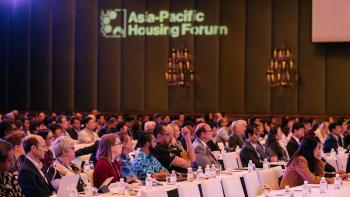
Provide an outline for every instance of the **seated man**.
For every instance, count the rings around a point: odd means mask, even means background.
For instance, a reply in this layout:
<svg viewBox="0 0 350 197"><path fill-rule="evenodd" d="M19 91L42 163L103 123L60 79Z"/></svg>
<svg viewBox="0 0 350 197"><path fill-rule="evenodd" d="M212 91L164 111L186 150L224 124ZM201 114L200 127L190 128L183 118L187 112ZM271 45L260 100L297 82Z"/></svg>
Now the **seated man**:
<svg viewBox="0 0 350 197"><path fill-rule="evenodd" d="M263 163L264 159L268 159L268 157L264 151L264 147L260 144L258 140L260 136L258 130L253 126L248 126L245 131L245 136L246 140L242 147L240 154L241 159L243 167L247 167L250 159L254 163L257 168L262 168L263 166L262 161Z"/></svg>
<svg viewBox="0 0 350 197"><path fill-rule="evenodd" d="M196 139L193 143L193 147L195 152L196 160L196 164L204 169L207 166L205 165L209 165L213 164L217 165L219 164L212 153L207 144L208 141L212 139L211 129L209 125L205 123L201 123L197 125L195 132Z"/></svg>
<svg viewBox="0 0 350 197"><path fill-rule="evenodd" d="M153 129L153 134L156 138L157 144L152 154L162 165L170 171L174 170L178 172L185 173L187 173L187 168L191 166L192 162L190 161L195 161L195 156L190 137L190 133L188 129L186 128L182 128L187 132L183 132L187 147L187 152L190 159L190 160L185 159L175 154L170 147L170 141L172 137L172 130L171 126L162 125L158 125Z"/></svg>
<svg viewBox="0 0 350 197"><path fill-rule="evenodd" d="M287 152L290 158L292 157L299 147L300 143L301 140L304 135L305 130L305 126L301 123L299 122L295 122L292 127L292 134L287 144Z"/></svg>
<svg viewBox="0 0 350 197"><path fill-rule="evenodd" d="M22 189L25 196L29 197L33 196L34 197L46 197L50 196L53 189L46 178L45 175L46 170L43 169L43 165L40 159L43 159L45 153L47 149L46 144L44 140L41 136L35 135L30 135L24 139L23 145L26 155L26 157L23 163L19 173L19 183Z"/></svg>
<svg viewBox="0 0 350 197"><path fill-rule="evenodd" d="M231 127L232 133L228 141L229 143L229 147L234 150L235 150L237 146L241 149L244 142L244 132L246 128L247 124L245 120L237 120L231 124Z"/></svg>
<svg viewBox="0 0 350 197"><path fill-rule="evenodd" d="M132 165L137 175L141 180L145 180L147 176L147 174L151 174L151 177L157 179L161 179L165 178L165 177L168 172L155 157L151 154L151 150L153 150L156 145L156 143L155 139L153 135L148 133L144 133L139 136L137 147L141 147L132 164Z"/></svg>
<svg viewBox="0 0 350 197"><path fill-rule="evenodd" d="M323 150L325 153L329 153L333 148L337 153L337 149L340 145L341 148L343 144L342 141L342 140L340 136L341 132L341 125L339 122L335 122L328 125L330 126L328 127L330 132L326 138L324 144Z"/></svg>

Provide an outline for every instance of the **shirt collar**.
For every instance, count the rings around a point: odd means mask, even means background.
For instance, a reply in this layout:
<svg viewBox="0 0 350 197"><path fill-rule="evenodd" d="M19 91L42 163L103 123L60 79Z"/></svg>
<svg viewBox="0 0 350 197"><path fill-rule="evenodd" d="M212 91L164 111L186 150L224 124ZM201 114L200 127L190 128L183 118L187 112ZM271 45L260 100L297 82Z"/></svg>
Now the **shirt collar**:
<svg viewBox="0 0 350 197"><path fill-rule="evenodd" d="M42 164L39 160L39 162L37 162L28 156L27 157L34 165L38 170L41 170L42 168Z"/></svg>
<svg viewBox="0 0 350 197"><path fill-rule="evenodd" d="M198 138L198 141L206 148L207 148L207 144Z"/></svg>
<svg viewBox="0 0 350 197"><path fill-rule="evenodd" d="M299 139L296 137L292 135L292 136L296 141L300 146L300 139Z"/></svg>

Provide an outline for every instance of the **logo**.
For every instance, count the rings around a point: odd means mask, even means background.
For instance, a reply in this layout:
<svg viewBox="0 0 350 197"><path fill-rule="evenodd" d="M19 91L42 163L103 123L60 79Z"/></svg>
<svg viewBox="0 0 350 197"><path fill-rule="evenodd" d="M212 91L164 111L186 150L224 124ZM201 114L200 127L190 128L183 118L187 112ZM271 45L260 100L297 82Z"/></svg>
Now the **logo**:
<svg viewBox="0 0 350 197"><path fill-rule="evenodd" d="M126 9L112 9L114 10L109 10L103 11L102 9L100 18L101 22L101 32L104 37L109 38L115 38L126 37L126 16L127 12Z"/></svg>
<svg viewBox="0 0 350 197"><path fill-rule="evenodd" d="M228 35L229 30L227 26L214 24L205 24L205 13L195 10L185 10L178 12L171 12L167 10L160 10L157 12L147 12L149 11L141 12L131 11L129 12L125 9L108 9L106 10L101 10L100 22L101 24L101 32L104 38L124 38L127 36L169 36L173 38L176 38L180 36L190 35L197 36L205 36Z"/></svg>

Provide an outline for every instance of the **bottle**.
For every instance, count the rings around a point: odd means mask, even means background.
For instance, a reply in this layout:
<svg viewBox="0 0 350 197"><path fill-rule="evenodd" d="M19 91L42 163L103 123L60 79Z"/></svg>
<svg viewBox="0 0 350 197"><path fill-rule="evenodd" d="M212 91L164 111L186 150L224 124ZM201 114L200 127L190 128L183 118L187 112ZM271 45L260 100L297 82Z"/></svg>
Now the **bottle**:
<svg viewBox="0 0 350 197"><path fill-rule="evenodd" d="M175 171L173 170L170 176L170 179L171 185L175 185L177 181L177 177Z"/></svg>
<svg viewBox="0 0 350 197"><path fill-rule="evenodd" d="M248 167L248 172L252 172L254 167L253 166L252 160L249 160Z"/></svg>
<svg viewBox="0 0 350 197"><path fill-rule="evenodd" d="M269 169L269 161L268 163L267 158L265 158L263 162L263 169L265 170Z"/></svg>
<svg viewBox="0 0 350 197"><path fill-rule="evenodd" d="M188 182L192 182L194 178L193 177L193 172L191 167L190 167L188 168L187 169L187 180Z"/></svg>
<svg viewBox="0 0 350 197"><path fill-rule="evenodd" d="M211 177L214 178L215 178L217 174L216 173L216 168L215 164L212 164L211 167Z"/></svg>
<svg viewBox="0 0 350 197"><path fill-rule="evenodd" d="M77 189L74 185L73 183L70 187L69 192L70 190L69 196L72 197L77 197L78 196L78 192Z"/></svg>
<svg viewBox="0 0 350 197"><path fill-rule="evenodd" d="M198 166L197 173L197 175L198 179L203 176L203 171L201 166Z"/></svg>
<svg viewBox="0 0 350 197"><path fill-rule="evenodd" d="M124 178L120 178L119 186L118 190L118 194L120 195L124 195L125 193L125 185Z"/></svg>
<svg viewBox="0 0 350 197"><path fill-rule="evenodd" d="M327 183L324 176L323 178L322 176L320 183L320 193L326 193L328 189L328 187Z"/></svg>
<svg viewBox="0 0 350 197"><path fill-rule="evenodd" d="M293 195L293 193L290 189L289 185L287 185L285 186L284 197L292 197Z"/></svg>
<svg viewBox="0 0 350 197"><path fill-rule="evenodd" d="M205 172L205 174L209 179L211 175L211 171L209 165L206 165Z"/></svg>
<svg viewBox="0 0 350 197"><path fill-rule="evenodd" d="M338 173L337 173L334 179L334 189L341 189L342 183L342 179L339 175Z"/></svg>
<svg viewBox="0 0 350 197"><path fill-rule="evenodd" d="M153 185L153 179L151 178L151 174L147 174L147 177L145 183L146 188L151 188Z"/></svg>
<svg viewBox="0 0 350 197"><path fill-rule="evenodd" d="M310 189L308 183L308 181L304 181L302 195L302 197L309 197L310 195Z"/></svg>

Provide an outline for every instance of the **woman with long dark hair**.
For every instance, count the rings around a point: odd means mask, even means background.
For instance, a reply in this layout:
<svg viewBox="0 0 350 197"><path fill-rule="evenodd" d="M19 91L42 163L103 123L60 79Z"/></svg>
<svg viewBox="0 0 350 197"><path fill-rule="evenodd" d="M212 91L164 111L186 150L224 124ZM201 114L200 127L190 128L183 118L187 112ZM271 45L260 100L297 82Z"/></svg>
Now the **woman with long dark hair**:
<svg viewBox="0 0 350 197"><path fill-rule="evenodd" d="M283 188L288 185L288 186L293 187L297 186L302 185L304 181L308 181L310 185L311 184L319 184L321 179L325 173L324 168L326 163L322 161L321 150L321 144L320 139L314 136L304 138L301 144L296 152L288 163L287 166L286 171L282 179L280 187ZM333 183L334 178L326 178L327 183ZM346 174L339 175L344 179L348 177Z"/></svg>
<svg viewBox="0 0 350 197"><path fill-rule="evenodd" d="M276 128L277 127L272 127L268 135L265 146L266 147L265 151L266 153L270 158L272 162L283 161L287 161L288 159L288 155L287 157L286 151L279 143L280 140L282 139L283 135L282 131L280 127Z"/></svg>

